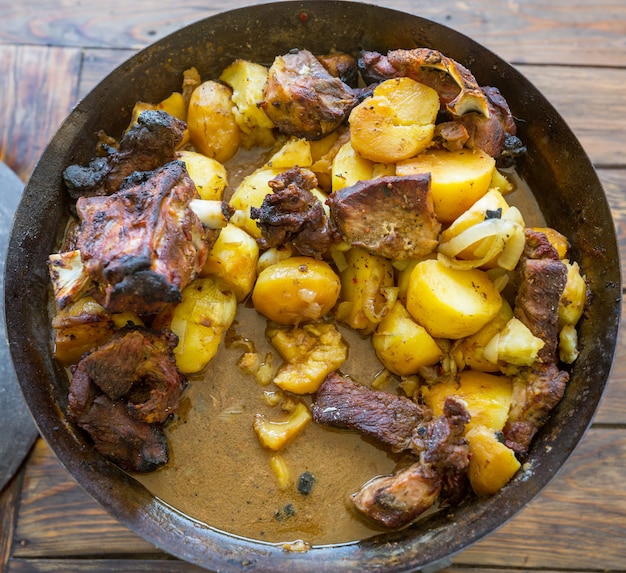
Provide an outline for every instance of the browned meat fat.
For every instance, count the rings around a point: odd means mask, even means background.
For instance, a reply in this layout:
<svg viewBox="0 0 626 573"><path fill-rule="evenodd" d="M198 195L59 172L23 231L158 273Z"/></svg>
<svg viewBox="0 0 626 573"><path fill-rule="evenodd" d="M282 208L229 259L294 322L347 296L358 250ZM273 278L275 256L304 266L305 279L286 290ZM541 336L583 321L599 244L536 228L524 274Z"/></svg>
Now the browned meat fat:
<svg viewBox="0 0 626 573"><path fill-rule="evenodd" d="M327 200L334 225L348 243L354 246L361 246L369 251L387 258L399 260L423 257L433 252L438 244L438 237L441 227L435 215L430 187L430 173L407 176L389 176L358 182L353 186L342 188L331 195Z"/></svg>
<svg viewBox="0 0 626 573"><path fill-rule="evenodd" d="M423 513L432 507L439 497L441 490L441 480L440 475L417 462L394 474L375 478L363 486L352 498L355 508L379 526L391 529L398 529L406 526L413 522Z"/></svg>
<svg viewBox="0 0 626 573"><path fill-rule="evenodd" d="M104 293L103 306L112 313L132 309L139 314L157 313L166 303L179 301L182 289L196 276L206 260L209 250L219 231L209 231L189 207L190 201L200 197L182 162L174 161L145 175L138 181L109 196L81 197L77 202L77 212L82 223L77 243L83 263L91 278Z"/></svg>
<svg viewBox="0 0 626 573"><path fill-rule="evenodd" d="M147 110L140 114L136 122L121 139L118 148L105 157L95 158L88 166L72 165L65 169L63 176L71 197L98 195L108 195L118 190L126 178L133 173L151 171L174 159L176 149L182 140L186 124L163 111L155 110Z"/></svg>
<svg viewBox="0 0 626 573"><path fill-rule="evenodd" d="M320 139L333 131L344 122L357 100L349 86L330 74L310 51L301 50L276 57L269 71L262 107L275 126L283 133L313 140Z"/></svg>

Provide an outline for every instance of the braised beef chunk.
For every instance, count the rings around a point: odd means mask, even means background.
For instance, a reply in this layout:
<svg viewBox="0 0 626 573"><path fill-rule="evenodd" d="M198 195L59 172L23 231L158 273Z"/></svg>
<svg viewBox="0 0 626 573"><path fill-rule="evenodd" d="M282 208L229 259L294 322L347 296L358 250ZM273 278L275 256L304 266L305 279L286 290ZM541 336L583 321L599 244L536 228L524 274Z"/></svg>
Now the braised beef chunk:
<svg viewBox="0 0 626 573"><path fill-rule="evenodd" d="M527 228L525 230L525 243L523 255L524 258L533 259L549 259L557 261L559 260L558 252L549 240L546 234L540 231Z"/></svg>
<svg viewBox="0 0 626 573"><path fill-rule="evenodd" d="M142 180L109 196L81 197L77 202L77 212L81 222L81 229L77 244L84 265L92 280L99 285L104 294L103 306L113 313L131 308L139 314L158 312L166 303L179 301L182 289L194 278L205 262L210 248L220 231L209 230L189 207L191 200L198 198L198 193L182 162L173 161L144 176Z"/></svg>
<svg viewBox="0 0 626 573"><path fill-rule="evenodd" d="M422 408L410 399L386 392L374 390L352 381L333 371L326 378L318 390L312 409L313 420L320 424L338 428L356 430L390 447L392 451L399 452L413 447L412 439L417 429L430 415L429 410Z"/></svg>
<svg viewBox="0 0 626 573"><path fill-rule="evenodd" d="M313 140L320 139L331 132L344 122L355 103L356 99L349 86L336 77L332 76L312 53L306 50L299 50L276 57L270 69L264 93L264 100L261 105L268 116L278 129L283 133Z"/></svg>
<svg viewBox="0 0 626 573"><path fill-rule="evenodd" d="M505 444L522 457L527 454L531 441L541 426L547 421L549 413L563 397L570 375L557 367L557 349L559 333L558 312L559 302L567 281L567 269L543 233L527 232L525 253L519 265L519 287L515 302L515 315L532 333L543 341L544 345L538 354L538 360L533 366L521 368L513 378L513 397L508 419L504 429ZM528 258L530 255L545 258Z"/></svg>
<svg viewBox="0 0 626 573"><path fill-rule="evenodd" d="M522 369L513 379L513 390L512 403L508 419L503 430L505 444L521 457L527 454L531 441L537 432L547 421L551 410L556 406L563 396L569 381L569 373L561 370L553 363L544 364L537 363L531 367Z"/></svg>
<svg viewBox="0 0 626 573"><path fill-rule="evenodd" d="M539 361L546 363L556 362L556 354L559 334L558 313L559 302L566 284L568 271L564 263L558 260L546 259L525 259L520 262L520 270L519 288L515 301L515 314L518 319L525 324L534 335L544 341L544 346L539 352Z"/></svg>
<svg viewBox="0 0 626 573"><path fill-rule="evenodd" d="M134 417L149 423L164 422L176 409L186 380L176 370L173 348L177 345L177 337L170 331L153 332L145 329L123 329L112 337L110 341L90 353L81 360L75 369L73 380L86 376L104 393L113 401L125 397L129 400L129 409Z"/></svg>
<svg viewBox="0 0 626 573"><path fill-rule="evenodd" d="M266 196L260 208L251 207L250 212L251 219L256 219L262 234L260 241L262 247L277 247L289 243L302 255L320 258L337 239L331 229L322 202L310 191L317 186L317 179L311 170L295 167L278 176L268 183L274 192Z"/></svg>
<svg viewBox="0 0 626 573"><path fill-rule="evenodd" d="M66 168L63 175L70 196L75 199L81 196L108 195L118 190L126 177L137 171L142 172L151 171L174 159L176 149L182 140L183 134L186 127L185 123L162 111L156 110L147 110L140 114L136 122L121 139L117 150L113 150L108 156L94 159L88 166L72 165Z"/></svg>
<svg viewBox="0 0 626 573"><path fill-rule="evenodd" d="M144 328L130 327L121 330L113 336L111 340L87 355L73 368L69 392L68 417L89 433L98 451L125 469L142 472L150 471L167 462L168 452L162 427L177 409L186 381L176 368L173 349L177 343L177 337L169 331L155 332Z"/></svg>
<svg viewBox="0 0 626 573"><path fill-rule="evenodd" d="M95 399L92 406L79 420L79 424L93 439L95 449L104 456L117 464L124 470L138 472L150 472L167 463L169 458L168 446L165 436L161 427L134 419L129 413L124 403L110 400L106 395L102 394Z"/></svg>
<svg viewBox="0 0 626 573"><path fill-rule="evenodd" d="M347 242L354 246L360 246L376 254L389 258L399 260L423 257L433 252L438 243L438 236L441 226L435 216L432 197L430 191L430 174L419 174L407 176L388 176L359 182L349 187L345 187L333 193L327 200L330 210L332 222Z"/></svg>
<svg viewBox="0 0 626 573"><path fill-rule="evenodd" d="M359 75L357 59L350 54L339 52L335 52L330 54L318 55L317 58L327 71L334 77L340 78L342 82L355 89L358 85Z"/></svg>
<svg viewBox="0 0 626 573"><path fill-rule="evenodd" d="M441 493L441 480L438 474L419 462L416 462L392 475L377 477L367 483L356 493L351 498L356 509L379 526L390 529L396 529L404 527L416 520L419 516L434 505Z"/></svg>
<svg viewBox="0 0 626 573"><path fill-rule="evenodd" d="M448 397L445 402L443 415L419 424L414 430L411 442L413 455L419 460L391 475L376 478L365 484L351 499L358 510L380 526L388 528L397 528L407 526L439 500L452 504L458 504L465 496L468 488L467 481L467 471L469 464L469 447L464 437L465 425L471 418L464 402L454 397ZM371 406L364 406L367 410Z"/></svg>

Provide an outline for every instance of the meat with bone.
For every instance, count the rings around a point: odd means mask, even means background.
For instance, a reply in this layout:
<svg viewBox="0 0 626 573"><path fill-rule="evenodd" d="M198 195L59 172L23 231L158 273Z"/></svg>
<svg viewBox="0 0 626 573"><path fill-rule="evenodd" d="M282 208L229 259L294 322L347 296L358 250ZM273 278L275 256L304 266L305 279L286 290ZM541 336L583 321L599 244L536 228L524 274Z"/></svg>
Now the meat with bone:
<svg viewBox="0 0 626 573"><path fill-rule="evenodd" d="M83 264L91 278L103 292L103 306L111 312L132 309L139 314L157 313L166 303L179 301L182 289L195 277L205 263L210 248L220 231L208 229L189 207L191 201L200 197L182 162L173 161L153 171L134 178L111 196L80 197L76 206L81 225L77 246L80 251Z"/></svg>
<svg viewBox="0 0 626 573"><path fill-rule="evenodd" d="M121 139L118 148L110 152L108 156L95 158L88 166L72 165L66 168L63 175L66 186L71 197L75 199L81 196L108 195L117 191L128 176L137 171L142 172L151 171L174 159L177 147L181 143L186 126L184 122L162 111L156 110L146 110L139 115L136 122Z"/></svg>
<svg viewBox="0 0 626 573"><path fill-rule="evenodd" d="M405 176L388 176L359 182L349 187L345 187L333 193L327 200L333 224L343 236L344 240L354 246L360 246L378 255L392 259L401 260L423 257L433 252L438 244L438 236L441 226L435 215L430 187L430 173Z"/></svg>
<svg viewBox="0 0 626 573"><path fill-rule="evenodd" d="M152 471L168 461L168 449L162 427L177 408L186 380L177 370L172 350L178 341L173 334L166 331L157 333L143 328L127 328L116 333L111 340L84 357L72 370L68 401L68 417L91 436L96 449L103 455L128 470L142 472Z"/></svg>
<svg viewBox="0 0 626 573"><path fill-rule="evenodd" d="M515 150L510 149L516 130L515 122L506 101L495 87L480 86L470 72L459 63L434 50L423 48L410 50L393 50L384 55L377 52L362 52L358 60L361 73L367 82L379 82L395 77L409 77L434 89L438 92L443 109L450 115L452 123L463 127L468 136L464 141L465 146L471 148L479 148L494 157L499 157L505 150L509 159L515 155L521 153L522 147L520 143ZM438 133L439 138L449 134L454 137L450 142L443 140L444 146L452 149L459 144L459 135L463 130L447 128L443 130L440 126Z"/></svg>
<svg viewBox="0 0 626 573"><path fill-rule="evenodd" d="M428 410L403 397L364 387L333 371L326 379L318 391L312 410L314 420L318 423L333 427L356 430L397 452L404 451L418 457L418 461L392 475L375 478L366 484L352 498L357 509L383 527L396 528L407 525L432 506L440 497L457 504L467 492L466 476L469 460L469 449L464 437L465 425L470 419L465 403L452 396L446 399L443 415L433 419Z"/></svg>
<svg viewBox="0 0 626 573"><path fill-rule="evenodd" d="M397 452L411 449L413 445L412 439L420 426L430 418L430 410L424 408L407 398L381 391L377 391L352 381L336 372L332 372L326 378L318 390L312 409L313 418L317 423L338 428L356 430Z"/></svg>
<svg viewBox="0 0 626 573"><path fill-rule="evenodd" d="M294 167L279 175L268 183L274 192L266 196L260 208L250 207L250 218L256 219L262 235L260 241L262 248L275 247L285 244L290 244L302 255L321 258L331 245L340 240L331 229L322 202L311 192L317 185L317 179L311 170Z"/></svg>
<svg viewBox="0 0 626 573"><path fill-rule="evenodd" d="M267 115L279 130L283 133L313 140L320 139L335 130L347 117L357 100L349 86L330 74L311 52L304 50L298 50L276 57L270 69L264 93L264 100L261 105Z"/></svg>
<svg viewBox="0 0 626 573"><path fill-rule="evenodd" d="M513 393L511 409L503 431L506 445L512 449L520 456L526 455L532 439L541 426L547 421L548 414L562 398L569 380L569 374L557 367L557 348L559 332L558 315L559 302L567 281L567 269L564 263L559 260L555 250L549 247L541 235L534 232L527 232L525 254L519 265L519 288L515 302L515 316L526 325L533 334L544 342L544 347L539 351L537 363L529 367L521 368L513 378ZM539 256L544 258L528 258L532 256Z"/></svg>

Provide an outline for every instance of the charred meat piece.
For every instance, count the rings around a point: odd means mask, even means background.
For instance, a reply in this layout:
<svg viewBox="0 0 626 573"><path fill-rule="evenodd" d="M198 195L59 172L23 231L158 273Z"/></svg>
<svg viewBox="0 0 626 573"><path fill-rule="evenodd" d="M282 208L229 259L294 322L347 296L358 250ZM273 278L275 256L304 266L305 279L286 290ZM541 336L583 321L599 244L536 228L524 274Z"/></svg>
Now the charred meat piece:
<svg viewBox="0 0 626 573"><path fill-rule="evenodd" d="M398 529L406 526L413 522L423 513L432 507L438 499L441 491L441 480L439 474L418 461L394 474L375 478L367 483L356 493L351 498L356 509L378 525L390 529Z"/></svg>
<svg viewBox="0 0 626 573"><path fill-rule="evenodd" d="M527 454L532 440L536 433L547 421L551 410L555 407L564 395L569 379L569 373L561 370L553 363L544 364L537 362L533 366L522 369L513 379L513 390L511 410L503 431L506 445L522 458Z"/></svg>
<svg viewBox="0 0 626 573"><path fill-rule="evenodd" d="M392 475L375 478L363 486L352 498L356 508L379 525L388 528L399 528L408 525L424 512L432 507L438 499L445 500L449 503L459 503L467 492L467 481L466 477L469 460L469 448L464 436L465 425L471 418L464 403L453 397L449 397L444 406L444 414L419 426L413 440L413 453L420 457L418 461L404 468Z"/></svg>
<svg viewBox="0 0 626 573"><path fill-rule="evenodd" d="M166 303L179 301L182 289L194 278L205 262L210 248L217 237L219 230L209 230L189 207L190 201L200 197L182 162L174 161L145 175L143 179L109 196L81 197L77 202L77 212L81 221L81 229L77 245L81 253L83 264L92 279L104 293L103 307L112 312L131 309L140 314L157 313Z"/></svg>
<svg viewBox="0 0 626 573"><path fill-rule="evenodd" d="M318 55L317 58L327 71L334 77L338 78L353 89L358 87L359 73L357 59L350 54L339 52L335 52L330 54Z"/></svg>
<svg viewBox="0 0 626 573"><path fill-rule="evenodd" d="M524 147L518 144L520 140L510 138L516 135L516 124L506 101L497 88L489 86L479 86L472 74L462 65L436 51L424 47L412 50L393 50L384 55L377 52L361 52L358 62L361 72L367 82L379 82L395 77L409 77L434 89L438 92L442 106L451 116L450 123L462 126L467 133L467 138L462 143L469 148L479 148L493 157L498 157L506 151L506 161L509 165L511 160L524 152ZM463 130L440 127L437 134L444 147L451 149L458 148Z"/></svg>
<svg viewBox="0 0 626 573"><path fill-rule="evenodd" d="M66 168L63 175L70 196L75 199L81 196L108 195L117 191L128 176L137 171L142 172L151 171L174 159L176 149L182 140L186 124L163 111L155 110L147 110L140 114L136 122L121 139L117 150L113 150L108 156L94 159L88 166L72 165Z"/></svg>
<svg viewBox="0 0 626 573"><path fill-rule="evenodd" d="M336 372L332 372L326 378L318 390L312 409L313 418L318 424L339 428L356 430L391 448L392 451L397 452L413 448L412 438L420 425L430 418L430 411L419 406L410 399L381 391L377 391L352 381Z"/></svg>
<svg viewBox="0 0 626 573"><path fill-rule="evenodd" d="M162 423L175 412L186 381L176 369L173 349L177 343L177 337L168 330L157 333L144 329L122 329L106 343L85 356L74 369L72 382L81 385L80 380L85 377L92 381L98 388L112 400L126 398L129 410L134 417L148 423Z"/></svg>
<svg viewBox="0 0 626 573"><path fill-rule="evenodd" d="M331 220L346 241L354 246L360 246L376 254L392 259L400 260L423 257L433 252L438 243L437 239L441 226L435 215L430 187L430 174L417 174L408 176L389 176L358 182L352 186L342 188L331 195L326 202L330 206Z"/></svg>
<svg viewBox="0 0 626 573"><path fill-rule="evenodd" d="M557 250L551 243L545 233L528 228L525 228L525 241L523 257L529 259L549 259L557 261L559 260L559 256Z"/></svg>
<svg viewBox="0 0 626 573"><path fill-rule="evenodd" d="M150 472L167 463L169 458L168 446L165 436L161 427L134 419L128 412L123 402L116 402L111 400L105 395L101 394L93 402L90 409L83 414L78 423L93 439L95 449L104 456L120 466L123 470L138 472Z"/></svg>
<svg viewBox="0 0 626 573"><path fill-rule="evenodd" d="M331 229L322 202L310 191L318 185L314 173L308 170L295 167L278 176L268 183L274 192L266 196L260 208L250 207L250 218L258 220L257 225L261 230L262 236L260 243L264 248L290 244L302 255L320 258L338 239Z"/></svg>
<svg viewBox="0 0 626 573"><path fill-rule="evenodd" d="M288 53L275 59L269 70L269 74L264 93L264 100L261 105L268 116L278 129L283 133L313 140L320 139L333 131L344 122L357 100L351 89L338 78L331 75L310 51L303 50Z"/></svg>
<svg viewBox="0 0 626 573"><path fill-rule="evenodd" d="M172 350L178 341L171 332L155 332L141 328L128 328L120 331L108 342L85 356L72 370L68 401L68 417L91 436L96 449L103 455L127 470L142 472L151 471L168 462L168 449L162 427L177 408L186 380L177 370Z"/></svg>

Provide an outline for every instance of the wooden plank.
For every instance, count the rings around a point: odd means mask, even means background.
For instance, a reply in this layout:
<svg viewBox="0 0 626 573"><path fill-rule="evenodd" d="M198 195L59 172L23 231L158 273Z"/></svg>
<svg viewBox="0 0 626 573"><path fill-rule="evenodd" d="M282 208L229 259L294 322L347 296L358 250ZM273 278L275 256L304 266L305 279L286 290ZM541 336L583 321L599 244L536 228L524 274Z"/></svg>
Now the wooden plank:
<svg viewBox="0 0 626 573"><path fill-rule="evenodd" d="M626 558L626 483L622 478L626 470L626 428L618 429L593 428L587 434L558 475L523 512L499 530L452 559L456 565L488 566L510 568L521 567L530 569L597 570L600 562L603 570L623 571Z"/></svg>
<svg viewBox="0 0 626 573"><path fill-rule="evenodd" d="M0 108L0 159L12 168L23 181L27 180L46 145L70 110L76 98L77 81L80 63L80 49L71 49L53 48L42 46L8 46L0 45L0 74L3 84L2 96L3 104Z"/></svg>
<svg viewBox="0 0 626 573"><path fill-rule="evenodd" d="M546 97L563 117L580 141L593 162L596 166L613 166L626 164L626 118L613 111L619 109L623 101L623 86L626 81L626 69L574 68L562 67L520 66L518 68Z"/></svg>
<svg viewBox="0 0 626 573"><path fill-rule="evenodd" d="M59 463L42 439L35 444L24 478L21 506L15 533L14 557L19 558L44 556L51 557L64 557L93 554L95 547L100 555L149 554L163 554L158 549L132 532L102 509L73 479Z"/></svg>
<svg viewBox="0 0 626 573"><path fill-rule="evenodd" d="M437 2L415 2L411 0L383 0L377 4L417 14L455 29L479 41L509 61L542 64L596 65L603 66L610 60L612 65L626 65L626 46L623 41L626 30L626 3L607 0L564 0L512 2L504 0L475 0L471 2L444 0ZM3 17L0 21L0 42L72 46L120 48L140 48L189 23L229 9L261 3L253 0L213 0L210 5L184 0L173 4L164 0L139 0L118 3L104 10L102 3L92 0L73 3L71 20L60 13L55 0L38 0L36 12L32 3L11 3L3 7Z"/></svg>
<svg viewBox="0 0 626 573"><path fill-rule="evenodd" d="M122 559L45 559L40 558L36 559L13 559L5 573L155 573L196 573L207 572L205 569L183 561L173 559L130 559L126 560Z"/></svg>
<svg viewBox="0 0 626 573"><path fill-rule="evenodd" d="M5 486L0 495L0 571L5 571L10 559L12 551L13 539L20 501L20 497L22 486L23 471L21 469Z"/></svg>

